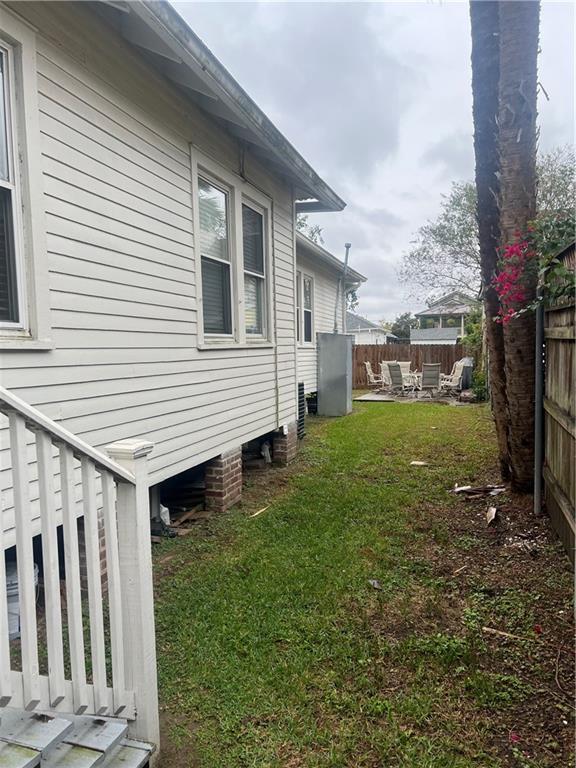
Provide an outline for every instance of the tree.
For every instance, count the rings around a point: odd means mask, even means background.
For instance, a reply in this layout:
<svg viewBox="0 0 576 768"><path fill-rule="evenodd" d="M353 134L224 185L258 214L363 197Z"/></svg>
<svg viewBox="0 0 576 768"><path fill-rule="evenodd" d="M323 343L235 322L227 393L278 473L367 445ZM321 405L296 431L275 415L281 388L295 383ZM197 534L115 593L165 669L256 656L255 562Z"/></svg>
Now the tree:
<svg viewBox="0 0 576 768"><path fill-rule="evenodd" d="M417 320L409 311L396 317L389 331L400 339L409 341L410 337L410 329L417 327Z"/></svg>
<svg viewBox="0 0 576 768"><path fill-rule="evenodd" d="M537 65L540 5L538 0L518 0L499 3L500 82L499 87L498 136L501 199L500 214L500 233L501 249L526 235L530 223L536 217L536 165ZM534 445L535 317L533 312L523 312L504 325L505 372L509 419L509 436L508 441L512 486L519 491L528 492L533 488L534 464ZM533 301L536 295L537 269L525 273L524 287L527 302Z"/></svg>
<svg viewBox="0 0 576 768"><path fill-rule="evenodd" d="M485 315L485 327L492 411L495 423L501 476L506 481L510 476L510 466L508 443L508 408L506 387L504 341L502 325L496 322L500 307L498 297L492 284L493 279L498 270L498 248L500 243L499 178L499 159L497 139L497 121L500 72L499 35L499 2L480 0L472 0L470 4L472 44L472 79L476 192L477 233L479 253L480 274Z"/></svg>
<svg viewBox="0 0 576 768"><path fill-rule="evenodd" d="M475 184L470 182L454 182L448 194L442 196L441 211L436 220L428 222L417 231L412 248L403 255L399 279L413 287L419 298L452 290L461 290L474 296L479 292L481 284L481 266L476 199L477 192ZM537 162L538 187L537 192L537 205L538 217L547 216L574 217L576 206L576 195L574 171L575 159L574 146L564 145L541 155ZM481 70L489 70L488 64L477 62ZM477 11L480 17L489 12L488 8ZM483 76L481 83L488 82Z"/></svg>
<svg viewBox="0 0 576 768"><path fill-rule="evenodd" d="M322 235L322 228L318 225L311 225L308 221L308 215L302 214L297 214L296 221L296 229L310 239L310 240L319 245L323 245L324 241Z"/></svg>
<svg viewBox="0 0 576 768"><path fill-rule="evenodd" d="M433 292L439 294L454 290L459 290L472 295L477 295L479 288L480 256L478 248L476 214L476 194L474 186L467 182L452 183L450 193L442 196L441 211L436 221L429 221L418 230L411 250L403 255L400 276L401 281L418 287L422 298Z"/></svg>

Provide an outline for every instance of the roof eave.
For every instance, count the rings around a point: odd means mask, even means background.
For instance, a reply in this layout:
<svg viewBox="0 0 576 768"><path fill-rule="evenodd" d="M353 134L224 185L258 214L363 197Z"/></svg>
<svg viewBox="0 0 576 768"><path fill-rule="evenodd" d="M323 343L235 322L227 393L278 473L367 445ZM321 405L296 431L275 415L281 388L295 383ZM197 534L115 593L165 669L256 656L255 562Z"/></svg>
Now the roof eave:
<svg viewBox="0 0 576 768"><path fill-rule="evenodd" d="M309 239L300 232L296 232L297 258L298 256L298 244L306 251L305 256L316 258L324 264L340 274L344 273L345 265L331 253ZM365 276L348 266L346 276L348 285L358 285L368 280Z"/></svg>

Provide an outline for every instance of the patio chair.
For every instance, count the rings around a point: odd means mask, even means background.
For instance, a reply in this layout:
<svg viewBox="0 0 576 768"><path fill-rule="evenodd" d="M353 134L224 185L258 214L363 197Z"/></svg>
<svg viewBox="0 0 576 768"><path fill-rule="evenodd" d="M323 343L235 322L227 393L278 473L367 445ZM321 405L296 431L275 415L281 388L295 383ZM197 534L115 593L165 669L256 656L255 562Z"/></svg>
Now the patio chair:
<svg viewBox="0 0 576 768"><path fill-rule="evenodd" d="M367 378L368 382L368 386L373 387L381 388L383 382L381 376L376 376L373 372L370 361L365 361L364 363L366 370Z"/></svg>
<svg viewBox="0 0 576 768"><path fill-rule="evenodd" d="M390 388L391 384L390 376L388 366L389 362L397 362L395 361L380 361L380 368L383 388Z"/></svg>
<svg viewBox="0 0 576 768"><path fill-rule="evenodd" d="M405 383L415 384L413 385L416 387L418 383L418 375L414 372L411 371L411 361L398 361L402 374Z"/></svg>
<svg viewBox="0 0 576 768"><path fill-rule="evenodd" d="M441 386L440 377L441 375L440 371L441 367L441 363L434 363L428 364L424 363L422 367L422 376L418 387L420 391L427 392L431 398L434 396L434 392L439 393Z"/></svg>
<svg viewBox="0 0 576 768"><path fill-rule="evenodd" d="M392 392L397 392L403 395L411 393L414 394L415 385L415 381L411 373L403 377L401 368L398 362L387 363L389 372L390 384L390 388Z"/></svg>
<svg viewBox="0 0 576 768"><path fill-rule="evenodd" d="M454 365L450 374L448 375L444 374L441 376L440 387L441 391L447 392L449 394L455 394L460 391L461 391L463 375L465 364L465 360L459 360Z"/></svg>

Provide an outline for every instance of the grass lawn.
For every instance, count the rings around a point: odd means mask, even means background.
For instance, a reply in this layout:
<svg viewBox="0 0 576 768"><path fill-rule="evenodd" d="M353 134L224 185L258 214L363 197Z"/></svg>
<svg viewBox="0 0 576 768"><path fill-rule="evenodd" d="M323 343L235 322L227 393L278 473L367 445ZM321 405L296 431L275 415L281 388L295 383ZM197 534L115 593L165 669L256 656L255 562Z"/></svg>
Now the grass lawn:
<svg viewBox="0 0 576 768"><path fill-rule="evenodd" d="M158 545L155 550L158 650L164 746L162 767L233 768L367 767L448 768L515 766L525 768L573 765L571 569L543 522L534 519L524 498L497 497L502 522L495 528L486 527L486 500L465 502L446 491L456 483L497 481L491 421L485 408L422 404L362 403L346 419L309 421L307 438L294 466L248 477L242 506L195 528L190 535ZM429 462L427 467L410 467L411 459ZM254 518L249 516L268 504L270 508ZM486 632L486 626L514 636Z"/></svg>

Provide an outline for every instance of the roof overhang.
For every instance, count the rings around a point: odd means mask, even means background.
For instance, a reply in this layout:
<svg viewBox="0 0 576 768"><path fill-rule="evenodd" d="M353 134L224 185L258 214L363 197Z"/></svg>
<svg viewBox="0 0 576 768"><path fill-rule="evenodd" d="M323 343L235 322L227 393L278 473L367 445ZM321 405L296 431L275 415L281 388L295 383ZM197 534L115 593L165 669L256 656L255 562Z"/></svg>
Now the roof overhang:
<svg viewBox="0 0 576 768"><path fill-rule="evenodd" d="M223 124L229 132L247 145L256 155L291 182L295 190L296 206L298 211L340 211L346 204L322 179L258 107L167 0L132 0L126 3L119 0L95 0L101 13L131 45L136 46L165 77L178 87L196 104Z"/></svg>
<svg viewBox="0 0 576 768"><path fill-rule="evenodd" d="M340 275L344 275L345 267L344 263L337 258L332 254L305 236L300 232L296 232L296 250L297 260L299 255L315 260L334 271ZM365 282L367 278L355 270L348 266L346 270L346 284L355 285Z"/></svg>

